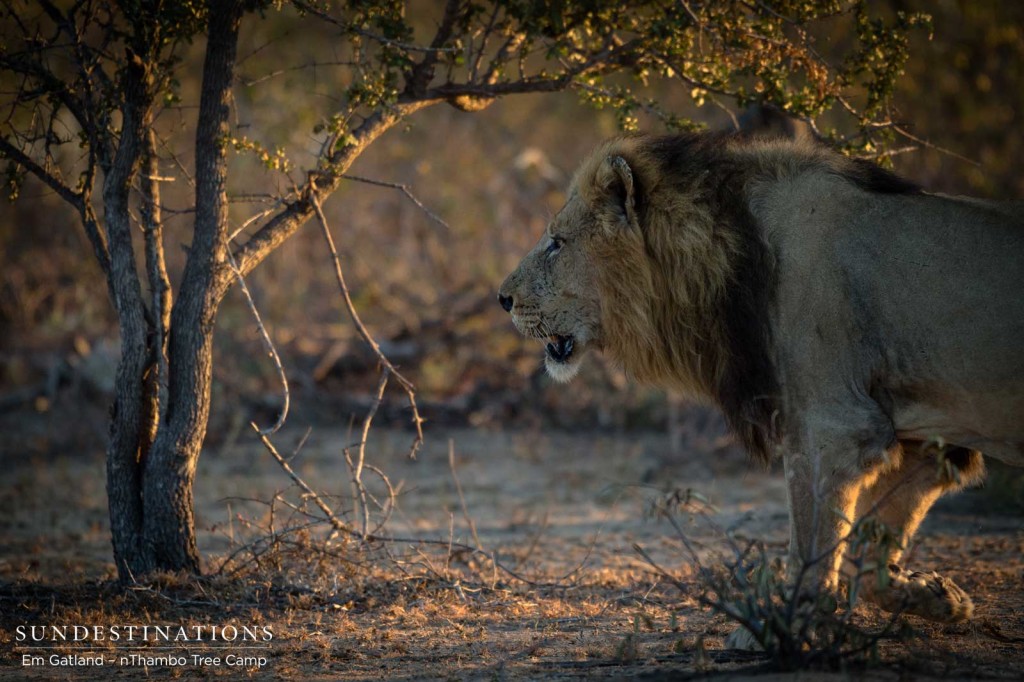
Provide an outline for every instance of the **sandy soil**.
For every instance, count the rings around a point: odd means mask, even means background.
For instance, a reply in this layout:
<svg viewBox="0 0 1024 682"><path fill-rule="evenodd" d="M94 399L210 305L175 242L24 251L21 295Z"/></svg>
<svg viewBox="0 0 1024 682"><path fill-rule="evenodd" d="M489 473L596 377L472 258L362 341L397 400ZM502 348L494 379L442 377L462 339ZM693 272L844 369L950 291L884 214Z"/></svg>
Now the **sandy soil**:
<svg viewBox="0 0 1024 682"><path fill-rule="evenodd" d="M101 456L69 456L51 460L6 462L0 476L0 679L270 676L286 679L578 679L635 677L654 679L712 673L728 678L778 679L765 656L723 649L723 639L734 625L698 605L699 586L677 531L649 510L671 490L697 490L715 507L710 519L744 537L762 538L771 552L783 553L788 536L782 477L751 465L729 444L709 440L692 457L671 456L666 437L432 429L416 462L405 458L408 432L380 430L373 434L367 461L388 474L399 504L385 530L393 536L437 539L435 546L394 543L370 552L336 538L329 548L333 555L296 563L294 555L265 554L257 571L249 564L235 577L198 581L169 576L164 582L125 591L113 586ZM915 568L941 571L970 592L978 607L972 624L942 627L906 617L911 633L881 641L879 665L855 672L859 679L1018 678L1024 667L1024 520L989 511L982 493L967 493L939 504L926 523L906 564ZM275 633L259 666L205 666L25 667L16 634L18 625L136 622L175 624L217 623L227 620L266 624ZM269 523L265 502L278 494L297 500L290 480L257 444L244 439L229 450L205 452L197 477L197 522L207 573L216 573L224 558L258 535L255 527ZM355 439L344 431L315 430L292 466L343 514L349 507L349 476L341 450ZM701 519L683 517L688 538L711 546L722 537ZM479 546L525 581L496 568L485 555L456 550L460 542ZM633 549L637 544L680 582L666 581ZM281 451L289 453L303 434L291 431L276 438ZM464 510L447 456L450 440L465 502ZM287 525L286 508L278 507L275 529ZM866 623L881 616L863 606Z"/></svg>

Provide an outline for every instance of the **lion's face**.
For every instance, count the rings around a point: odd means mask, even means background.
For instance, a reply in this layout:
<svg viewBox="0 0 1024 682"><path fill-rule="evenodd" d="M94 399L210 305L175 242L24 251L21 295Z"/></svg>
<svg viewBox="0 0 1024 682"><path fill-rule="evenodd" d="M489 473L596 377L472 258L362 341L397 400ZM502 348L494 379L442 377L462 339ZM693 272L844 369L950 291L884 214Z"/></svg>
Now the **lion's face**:
<svg viewBox="0 0 1024 682"><path fill-rule="evenodd" d="M498 297L501 304L511 315L516 328L525 336L540 339L545 343L545 368L556 381L567 382L575 376L586 351L603 346L601 302L599 276L603 263L602 252L606 252L616 234L628 229L632 211L626 211L627 194L621 174L630 172L623 161L619 170L613 166L616 160L608 159L588 177L579 177L566 204L552 220L539 242L526 256L500 287ZM628 201L632 200L632 188L630 183Z"/></svg>
<svg viewBox="0 0 1024 682"><path fill-rule="evenodd" d="M506 279L499 291L499 302L511 313L514 325L524 336L541 339L544 343L546 369L553 378L562 382L569 381L576 375L583 357L590 347L600 347L601 339L600 303L595 272L593 215L575 193L551 222L537 244Z"/></svg>

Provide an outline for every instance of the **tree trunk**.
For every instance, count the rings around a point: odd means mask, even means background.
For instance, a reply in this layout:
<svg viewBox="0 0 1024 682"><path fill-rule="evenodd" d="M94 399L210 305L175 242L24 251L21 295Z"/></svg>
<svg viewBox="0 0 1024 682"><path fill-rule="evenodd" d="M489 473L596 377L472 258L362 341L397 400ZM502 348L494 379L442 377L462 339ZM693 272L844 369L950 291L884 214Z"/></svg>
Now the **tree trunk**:
<svg viewBox="0 0 1024 682"><path fill-rule="evenodd" d="M220 0L210 3L208 41L204 65L196 143L196 213L193 238L178 297L173 307L168 348L169 381L167 410L147 459L143 484L143 544L156 569L199 572L200 564L196 544L193 514L193 480L206 430L210 405L213 332L220 296L218 284L227 265L226 139L229 132L229 98L234 72L241 3Z"/></svg>
<svg viewBox="0 0 1024 682"><path fill-rule="evenodd" d="M135 62L126 66L124 81L125 99L121 140L116 155L106 169L103 188L104 219L109 237L110 259L109 282L119 320L121 351L116 378L116 392L110 415L110 439L106 455L108 500L115 564L122 579L130 579L151 569L140 544L143 521L143 508L141 496L142 469L139 462L144 414L144 376L148 361L147 341L148 329L140 284L136 269L129 212L129 192L138 166L141 144L141 132L149 117L145 70Z"/></svg>
<svg viewBox="0 0 1024 682"><path fill-rule="evenodd" d="M195 215L193 237L179 290L168 319L169 289L162 253L158 189L153 178L159 175L152 136L138 122L148 119L145 98L139 100L137 120L130 115L134 109L126 103L124 110L125 132L117 152L137 165L124 164L118 192L105 192L106 221L111 243L111 287L121 322L122 351L108 454L108 490L115 557L120 579L129 582L155 570L200 572L193 513L193 484L210 411L213 335L219 304L235 279L227 260L228 239L226 182L230 92L236 64L237 39L243 3L236 0L211 0L196 138ZM328 195L340 181L341 175L370 143L405 116L433 102L399 103L391 110L374 114L361 126L354 139L332 158L332 168L315 190ZM141 216L146 243L146 266L152 302L148 312L143 302L131 242L127 191L140 158L143 164ZM239 253L242 272L247 272L312 215L312 202L304 196L279 218L283 226L267 244L256 238Z"/></svg>

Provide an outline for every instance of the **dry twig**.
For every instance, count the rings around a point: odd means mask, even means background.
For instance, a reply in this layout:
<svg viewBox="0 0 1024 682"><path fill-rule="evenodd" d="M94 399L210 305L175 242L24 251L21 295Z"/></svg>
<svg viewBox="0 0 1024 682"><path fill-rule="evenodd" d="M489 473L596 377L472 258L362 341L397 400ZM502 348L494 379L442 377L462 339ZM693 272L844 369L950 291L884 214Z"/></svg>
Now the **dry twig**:
<svg viewBox="0 0 1024 682"><path fill-rule="evenodd" d="M255 428L262 437L276 432L285 424L290 406L290 392L288 380L281 359L270 335L263 322L250 291L240 270L231 251L227 248L226 252L229 266L236 276L240 285L241 290L249 308L253 315L262 338L275 365L282 386L283 396L283 405L277 420L272 426L266 429Z"/></svg>
<svg viewBox="0 0 1024 682"><path fill-rule="evenodd" d="M431 210L419 199L413 194L409 186L405 184L388 182L349 174L344 174L340 177L353 181L398 190L432 220L447 231L451 233L451 228L447 222Z"/></svg>
<svg viewBox="0 0 1024 682"><path fill-rule="evenodd" d="M471 532L474 541L479 548L484 548L478 537L475 523L469 513L466 501L463 492L461 484L456 471L454 448L454 441L449 438L449 447L448 456L449 466L452 477L459 499L464 518Z"/></svg>
<svg viewBox="0 0 1024 682"><path fill-rule="evenodd" d="M315 191L310 193L310 200L313 206L333 260L336 278L348 312L359 334L377 357L379 362L385 371L383 377L385 381L389 375L393 376L405 391L412 411L412 419L416 432L416 436L410 448L409 457L415 460L415 455L423 441L422 418L419 413L416 402L414 385L397 370L383 353L375 340L361 319L355 307L345 280L338 253L333 240L327 220Z"/></svg>
<svg viewBox="0 0 1024 682"><path fill-rule="evenodd" d="M361 509L362 525L362 532L364 539L369 535L369 510L367 502L367 491L362 479L362 473L365 466L365 449L372 423L382 401L390 372L386 366L381 373L378 385L373 402L367 414L364 418L356 458L354 462L348 447L344 448L343 452L352 478L353 492L353 501Z"/></svg>
<svg viewBox="0 0 1024 682"><path fill-rule="evenodd" d="M320 509L334 529L347 534L355 534L351 528L335 515L333 511L323 500L291 467L288 461L282 457L268 437L255 423L251 423L252 428L256 431L261 441L272 456L295 483Z"/></svg>

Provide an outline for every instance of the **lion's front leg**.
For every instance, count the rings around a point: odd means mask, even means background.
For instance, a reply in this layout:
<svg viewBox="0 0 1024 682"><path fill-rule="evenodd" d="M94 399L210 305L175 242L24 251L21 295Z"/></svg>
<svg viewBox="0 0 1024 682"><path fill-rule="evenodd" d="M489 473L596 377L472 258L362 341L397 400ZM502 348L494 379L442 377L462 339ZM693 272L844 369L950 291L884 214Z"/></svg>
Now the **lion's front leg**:
<svg viewBox="0 0 1024 682"><path fill-rule="evenodd" d="M784 455L784 460L789 502L791 538L789 557L789 576L794 589L793 599L811 598L820 605L824 600L818 600L823 595L835 596L839 583L839 569L855 512L858 493L862 485L863 474L840 465L840 460L820 451L816 456L789 453ZM726 648L753 650L761 648L754 634L741 627L727 637L725 643Z"/></svg>
<svg viewBox="0 0 1024 682"><path fill-rule="evenodd" d="M855 514L857 500L864 474L826 449L813 454L790 454L784 457L789 503L791 536L789 554L789 568L790 578L798 594L813 596L824 592L835 593L839 586L839 570Z"/></svg>

